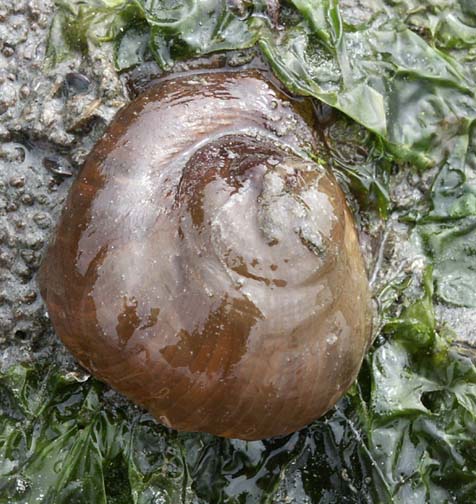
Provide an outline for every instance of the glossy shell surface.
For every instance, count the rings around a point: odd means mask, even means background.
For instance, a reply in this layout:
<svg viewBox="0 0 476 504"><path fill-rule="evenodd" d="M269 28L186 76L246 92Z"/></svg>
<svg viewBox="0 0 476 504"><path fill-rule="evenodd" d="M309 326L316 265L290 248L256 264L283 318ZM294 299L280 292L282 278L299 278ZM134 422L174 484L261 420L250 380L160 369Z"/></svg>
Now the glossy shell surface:
<svg viewBox="0 0 476 504"><path fill-rule="evenodd" d="M369 290L354 223L345 198L334 177L306 155L314 149L314 134L307 102L295 103L256 70L237 72L209 72L163 79L118 113L107 132L92 151L73 186L53 240L41 268L40 285L56 332L82 365L93 374L150 411L161 423L179 430L204 431L227 437L258 439L294 432L323 414L341 397L356 377L370 339Z"/></svg>

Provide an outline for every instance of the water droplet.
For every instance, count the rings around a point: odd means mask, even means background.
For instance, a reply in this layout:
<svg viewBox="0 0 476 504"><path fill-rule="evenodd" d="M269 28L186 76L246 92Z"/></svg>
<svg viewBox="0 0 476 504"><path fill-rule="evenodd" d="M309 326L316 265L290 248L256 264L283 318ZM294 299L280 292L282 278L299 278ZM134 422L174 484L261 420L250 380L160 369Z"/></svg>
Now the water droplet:
<svg viewBox="0 0 476 504"><path fill-rule="evenodd" d="M338 338L337 337L335 334L331 333L326 339L326 342L330 345L334 345L337 341Z"/></svg>

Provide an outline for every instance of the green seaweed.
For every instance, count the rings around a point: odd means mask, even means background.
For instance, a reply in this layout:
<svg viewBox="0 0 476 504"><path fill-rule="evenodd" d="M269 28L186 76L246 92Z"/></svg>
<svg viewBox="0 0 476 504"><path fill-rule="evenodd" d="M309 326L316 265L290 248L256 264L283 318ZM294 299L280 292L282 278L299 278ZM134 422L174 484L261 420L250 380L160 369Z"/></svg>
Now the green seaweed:
<svg viewBox="0 0 476 504"><path fill-rule="evenodd" d="M64 374L53 358L30 365L17 364L0 376L0 503L61 502L136 503L379 502L476 502L476 373L473 350L455 342L451 331L437 322L433 306L434 299L450 304L476 307L476 180L476 97L476 4L474 0L370 0L365 8L349 8L335 0L293 0L282 5L278 26L267 1L77 0L59 3L51 28L47 55L53 65L77 52L86 55L93 45L110 44L118 72L153 58L163 69L170 69L175 61L215 52L258 46L280 80L293 92L314 97L340 112L324 140L332 155L328 161L357 195L362 215L375 208L384 217L394 210L387 185L394 171L430 170L435 178L425 198L404 217L420 234L430 267L421 278L402 275L384 288L379 295L381 325L373 346L365 360L358 381L342 401L322 419L292 436L252 443L197 434L177 433L155 423L147 413L120 399L93 378L80 382L74 374Z"/></svg>
<svg viewBox="0 0 476 504"><path fill-rule="evenodd" d="M146 413L125 401L121 401L105 386L91 378L85 381L72 374L65 375L52 360L12 367L0 377L0 502L11 503L51 502L58 503L174 503L343 502L473 502L476 498L476 459L474 448L476 429L476 371L471 354L453 345L450 331L437 325L433 311L431 271L427 270L423 280L423 295L414 299L402 298L408 290L408 280L388 286L382 329L373 348L367 357L357 382L348 394L329 414L300 432L281 438L255 442L221 439L206 434L178 433L159 425ZM403 308L397 318L391 314L397 305Z"/></svg>

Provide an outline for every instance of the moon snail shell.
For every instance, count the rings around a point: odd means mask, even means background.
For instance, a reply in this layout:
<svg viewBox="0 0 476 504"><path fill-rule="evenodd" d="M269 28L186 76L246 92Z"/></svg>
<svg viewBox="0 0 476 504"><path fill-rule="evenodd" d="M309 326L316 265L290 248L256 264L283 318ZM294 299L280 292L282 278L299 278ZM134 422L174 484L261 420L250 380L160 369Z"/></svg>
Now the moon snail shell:
<svg viewBox="0 0 476 504"><path fill-rule="evenodd" d="M98 378L144 407L162 423L177 430L209 432L216 435L251 440L283 435L298 430L328 411L353 383L372 335L369 288L352 215L334 176L305 154L315 149L315 134L305 109L309 104L292 101L257 69L237 72L218 71L177 76L160 81L121 110L87 159L69 195L55 235L40 269L40 287L56 332L80 363Z"/></svg>

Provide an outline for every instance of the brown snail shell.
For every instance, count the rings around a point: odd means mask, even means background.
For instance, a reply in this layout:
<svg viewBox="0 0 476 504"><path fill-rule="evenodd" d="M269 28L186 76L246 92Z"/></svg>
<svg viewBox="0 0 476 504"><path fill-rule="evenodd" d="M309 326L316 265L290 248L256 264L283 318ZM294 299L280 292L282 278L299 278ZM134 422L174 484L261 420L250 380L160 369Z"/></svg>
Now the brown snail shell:
<svg viewBox="0 0 476 504"><path fill-rule="evenodd" d="M369 287L353 221L343 193L333 176L304 154L313 148L314 134L300 105L292 102L257 70L237 72L212 72L178 76L158 83L120 111L106 133L92 151L71 190L55 235L42 266L40 283L52 322L59 336L84 367L138 404L145 406L160 422L179 430L204 431L227 437L259 439L296 431L329 410L354 381L370 339Z"/></svg>

